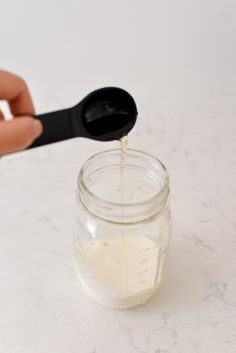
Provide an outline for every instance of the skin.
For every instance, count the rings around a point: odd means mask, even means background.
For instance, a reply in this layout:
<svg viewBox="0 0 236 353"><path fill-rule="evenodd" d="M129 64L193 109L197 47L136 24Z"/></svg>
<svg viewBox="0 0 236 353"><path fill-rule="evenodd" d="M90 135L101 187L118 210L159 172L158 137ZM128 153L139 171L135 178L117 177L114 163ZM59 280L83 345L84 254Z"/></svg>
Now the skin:
<svg viewBox="0 0 236 353"><path fill-rule="evenodd" d="M0 155L26 149L42 132L42 123L31 116L35 115L35 111L31 97L27 86L24 80L20 77L6 71L0 70L0 100L5 100L8 102L11 112L14 117L11 121L5 121L3 114L0 109Z"/></svg>

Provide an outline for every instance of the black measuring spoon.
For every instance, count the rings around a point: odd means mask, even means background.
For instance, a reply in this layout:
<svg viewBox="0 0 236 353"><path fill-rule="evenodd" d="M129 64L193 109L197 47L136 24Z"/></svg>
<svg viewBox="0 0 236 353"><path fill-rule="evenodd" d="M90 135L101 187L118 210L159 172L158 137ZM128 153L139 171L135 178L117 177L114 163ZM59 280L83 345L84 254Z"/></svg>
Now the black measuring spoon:
<svg viewBox="0 0 236 353"><path fill-rule="evenodd" d="M137 108L134 100L129 93L122 89L114 87L106 87L94 91L89 94L78 104L71 108L35 116L35 118L41 121L43 125L43 132L41 136L35 140L33 144L29 148L36 147L76 137L84 137L101 141L108 141L117 140L128 134L135 124L137 116Z"/></svg>

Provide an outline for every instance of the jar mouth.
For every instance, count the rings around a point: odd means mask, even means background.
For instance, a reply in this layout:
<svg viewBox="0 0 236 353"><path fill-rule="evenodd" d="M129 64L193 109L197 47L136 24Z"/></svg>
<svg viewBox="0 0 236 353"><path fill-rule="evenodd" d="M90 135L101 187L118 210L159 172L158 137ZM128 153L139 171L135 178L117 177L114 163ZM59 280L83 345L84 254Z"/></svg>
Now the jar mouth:
<svg viewBox="0 0 236 353"><path fill-rule="evenodd" d="M105 198L100 196L96 193L90 190L90 188L86 185L85 174L86 171L90 166L103 157L108 156L114 154L120 154L120 148L111 149L99 152L95 154L86 161L82 166L80 170L77 182L77 185L80 190L90 196L93 200L108 206L125 208L140 207L153 203L155 200L160 198L162 194L168 195L169 189L169 175L167 170L163 163L157 158L149 153L134 149L128 148L127 149L125 158L133 154L134 155L145 160L147 160L154 165L157 165L160 169L163 175L164 180L162 185L156 193L150 197L148 197L144 200L135 202L116 202L108 200Z"/></svg>

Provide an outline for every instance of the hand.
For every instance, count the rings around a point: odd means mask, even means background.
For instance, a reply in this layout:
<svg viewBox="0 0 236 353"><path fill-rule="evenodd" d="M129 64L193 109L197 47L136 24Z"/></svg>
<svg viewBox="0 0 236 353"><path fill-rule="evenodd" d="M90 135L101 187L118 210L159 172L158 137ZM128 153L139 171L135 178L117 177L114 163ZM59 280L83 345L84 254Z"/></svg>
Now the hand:
<svg viewBox="0 0 236 353"><path fill-rule="evenodd" d="M9 121L4 121L3 113L0 110L0 155L24 149L28 147L42 132L42 125L40 121L33 118L35 112L32 100L26 84L23 79L18 76L8 72L0 70L0 99L5 100L8 102L11 112L15 118Z"/></svg>

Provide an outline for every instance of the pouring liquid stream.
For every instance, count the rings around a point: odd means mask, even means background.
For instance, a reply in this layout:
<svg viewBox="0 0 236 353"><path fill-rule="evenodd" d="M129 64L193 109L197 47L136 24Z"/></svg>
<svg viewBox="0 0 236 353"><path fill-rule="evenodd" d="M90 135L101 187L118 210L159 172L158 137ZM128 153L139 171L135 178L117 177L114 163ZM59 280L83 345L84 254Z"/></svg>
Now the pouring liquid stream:
<svg viewBox="0 0 236 353"><path fill-rule="evenodd" d="M120 171L120 200L121 204L124 204L124 177L125 161L125 157L127 149L127 145L128 139L127 141L127 136L124 136L119 140L120 144L121 154Z"/></svg>
<svg viewBox="0 0 236 353"><path fill-rule="evenodd" d="M119 140L120 144L120 151L121 155L120 166L120 201L122 209L121 208L122 219L124 219L124 206L123 206L125 201L124 198L124 186L125 179L124 181L125 174L124 176L125 170L125 157L127 149L127 143L128 143L127 139L127 135L125 135ZM121 255L123 259L125 256L125 233L123 228L121 231ZM125 274L123 277L122 287L125 292L125 289L127 279Z"/></svg>

